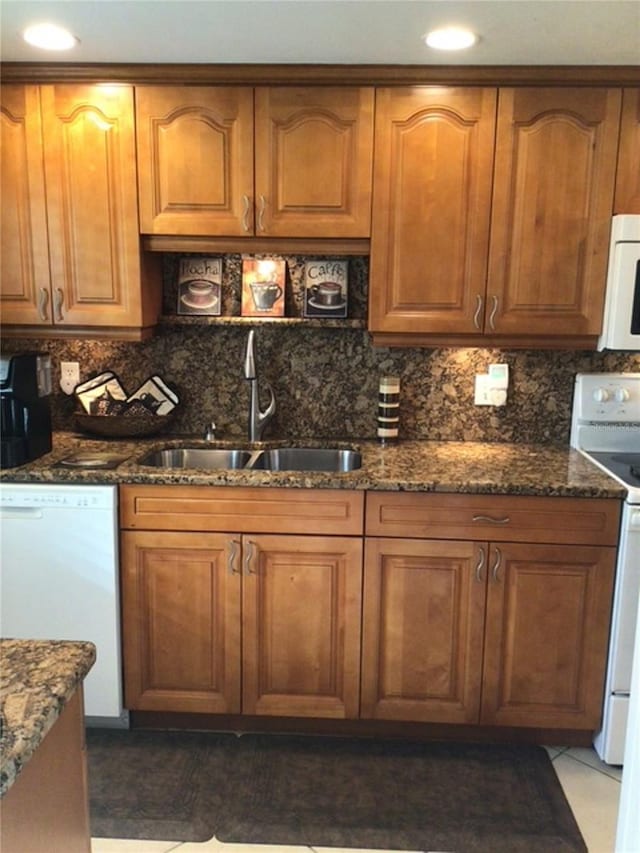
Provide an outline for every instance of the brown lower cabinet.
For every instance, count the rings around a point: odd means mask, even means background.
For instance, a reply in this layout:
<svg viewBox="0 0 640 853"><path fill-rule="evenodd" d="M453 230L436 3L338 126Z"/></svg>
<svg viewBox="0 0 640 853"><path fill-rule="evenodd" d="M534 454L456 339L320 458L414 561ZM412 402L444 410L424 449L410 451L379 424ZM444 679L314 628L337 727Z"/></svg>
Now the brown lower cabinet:
<svg viewBox="0 0 640 853"><path fill-rule="evenodd" d="M356 718L359 710L362 568L362 538L357 536L243 533L247 526L295 530L305 525L311 531L362 528L363 495L345 492L248 489L129 487L121 489L122 525L147 526L149 530L123 530L121 541L125 702L129 709L307 717ZM202 528L223 526L234 517L237 531L211 532ZM158 531L158 525L170 525L179 529ZM180 530L191 525L200 530Z"/></svg>
<svg viewBox="0 0 640 853"><path fill-rule="evenodd" d="M125 690L127 708L136 710L447 723L551 729L594 730L600 721L620 507L616 500L391 492L367 492L355 491L130 485L121 487L122 575Z"/></svg>
<svg viewBox="0 0 640 853"><path fill-rule="evenodd" d="M595 729L600 720L615 561L619 504L615 501L560 498L514 498L373 493L367 502L367 533L388 532L394 538L373 536L366 539L365 556L361 716L366 718L549 728ZM483 538L490 530L493 541ZM457 530L459 539L448 538Z"/></svg>

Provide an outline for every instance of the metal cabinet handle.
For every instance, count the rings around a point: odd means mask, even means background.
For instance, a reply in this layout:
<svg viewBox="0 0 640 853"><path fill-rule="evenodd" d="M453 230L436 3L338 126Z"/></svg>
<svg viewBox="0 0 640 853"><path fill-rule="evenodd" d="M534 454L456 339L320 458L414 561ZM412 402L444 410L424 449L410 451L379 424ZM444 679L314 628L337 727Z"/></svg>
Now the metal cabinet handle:
<svg viewBox="0 0 640 853"><path fill-rule="evenodd" d="M475 313L473 318L473 322L476 329L480 330L481 328L479 320L483 304L483 299L481 295L477 293L476 298L477 301Z"/></svg>
<svg viewBox="0 0 640 853"><path fill-rule="evenodd" d="M260 195L259 200L260 204L258 214L258 231L264 231L264 216L266 205L266 201L264 195Z"/></svg>
<svg viewBox="0 0 640 853"><path fill-rule="evenodd" d="M496 557L494 564L491 571L492 575L492 580L497 583L499 579L498 573L501 563L501 552L499 548L494 546L495 547Z"/></svg>
<svg viewBox="0 0 640 853"><path fill-rule="evenodd" d="M245 574L249 575L254 574L258 574L256 570L251 568L252 560L256 550L256 546L254 542L248 540L246 544L246 551L244 559L244 566Z"/></svg>
<svg viewBox="0 0 640 853"><path fill-rule="evenodd" d="M482 571L484 567L485 563L485 555L484 548L480 546L479 551L479 558L477 563L475 567L475 577L477 582L482 582Z"/></svg>
<svg viewBox="0 0 640 853"><path fill-rule="evenodd" d="M54 308L55 320L59 322L64 321L64 316L62 311L62 307L64 302L64 294L62 288L56 288L54 294Z"/></svg>
<svg viewBox="0 0 640 853"><path fill-rule="evenodd" d="M44 322L48 321L48 315L47 308L49 296L49 292L46 288L42 287L39 292L37 308L40 320Z"/></svg>
<svg viewBox="0 0 640 853"><path fill-rule="evenodd" d="M243 207L242 220L242 227L245 232L249 232L249 222L250 200L246 194L242 196Z"/></svg>
<svg viewBox="0 0 640 853"><path fill-rule="evenodd" d="M491 330L494 331L496 330L495 324L494 322L497 311L498 310L499 300L498 296L494 295L490 298L492 298L492 308L491 313L489 319L489 325Z"/></svg>
<svg viewBox="0 0 640 853"><path fill-rule="evenodd" d="M510 517L495 518L490 516L484 515L475 515L472 519L473 522L479 522L495 524L508 524L510 521Z"/></svg>
<svg viewBox="0 0 640 853"><path fill-rule="evenodd" d="M228 557L228 570L231 575L236 574L241 574L240 570L235 568L235 560L239 554L240 546L240 541L233 539L230 543L230 549Z"/></svg>

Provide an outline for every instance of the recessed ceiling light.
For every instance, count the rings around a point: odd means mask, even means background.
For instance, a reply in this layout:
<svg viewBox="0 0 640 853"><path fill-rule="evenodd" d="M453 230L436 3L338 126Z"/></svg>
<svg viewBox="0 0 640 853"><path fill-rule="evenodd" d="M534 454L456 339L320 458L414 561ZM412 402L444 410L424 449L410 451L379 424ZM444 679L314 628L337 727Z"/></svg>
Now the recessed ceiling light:
<svg viewBox="0 0 640 853"><path fill-rule="evenodd" d="M477 36L470 30L462 27L450 26L431 31L423 37L428 47L441 50L458 50L470 47L478 41Z"/></svg>
<svg viewBox="0 0 640 853"><path fill-rule="evenodd" d="M80 42L72 33L65 29L54 24L48 23L40 23L28 27L23 33L24 40L33 46L49 50L68 50L76 45Z"/></svg>

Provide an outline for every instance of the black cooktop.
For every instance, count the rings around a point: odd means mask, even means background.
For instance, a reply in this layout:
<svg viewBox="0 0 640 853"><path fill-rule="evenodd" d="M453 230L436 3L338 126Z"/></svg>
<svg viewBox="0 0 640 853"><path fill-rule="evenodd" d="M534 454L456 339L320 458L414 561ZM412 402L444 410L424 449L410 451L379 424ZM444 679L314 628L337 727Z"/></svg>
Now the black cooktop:
<svg viewBox="0 0 640 853"><path fill-rule="evenodd" d="M636 488L640 487L640 452L621 452L609 451L605 452L600 451L596 452L589 452L589 455L596 460L615 476L630 487Z"/></svg>

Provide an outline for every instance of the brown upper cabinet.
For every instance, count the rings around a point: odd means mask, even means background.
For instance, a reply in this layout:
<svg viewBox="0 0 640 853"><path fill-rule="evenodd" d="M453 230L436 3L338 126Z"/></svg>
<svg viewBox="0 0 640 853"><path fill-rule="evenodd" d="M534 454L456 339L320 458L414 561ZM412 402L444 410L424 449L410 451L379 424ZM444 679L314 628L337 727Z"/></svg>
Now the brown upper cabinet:
<svg viewBox="0 0 640 853"><path fill-rule="evenodd" d="M24 335L28 326L36 335L70 334L86 328L105 336L140 339L157 318L160 278L145 291L144 278L149 273L140 252L137 207L133 102L133 89L128 86L68 85L8 85L2 87L2 276L1 289L3 333L11 332L7 325Z"/></svg>
<svg viewBox="0 0 640 853"><path fill-rule="evenodd" d="M640 88L626 88L623 92L623 104L614 208L614 214L640 214Z"/></svg>
<svg viewBox="0 0 640 853"><path fill-rule="evenodd" d="M280 87L187 87L143 86L136 89L137 140L141 233L157 235L365 238L370 234L374 88Z"/></svg>
<svg viewBox="0 0 640 853"><path fill-rule="evenodd" d="M380 343L491 343L567 345L594 345L601 328L609 234L615 182L622 90L601 88L424 88L377 90L376 140L371 255L369 328Z"/></svg>

